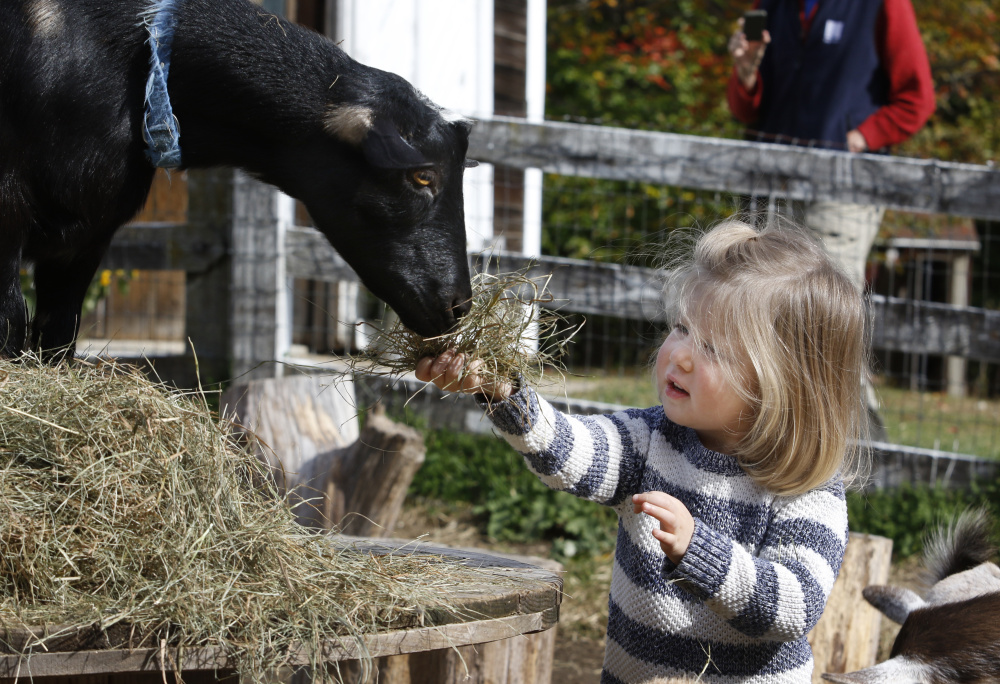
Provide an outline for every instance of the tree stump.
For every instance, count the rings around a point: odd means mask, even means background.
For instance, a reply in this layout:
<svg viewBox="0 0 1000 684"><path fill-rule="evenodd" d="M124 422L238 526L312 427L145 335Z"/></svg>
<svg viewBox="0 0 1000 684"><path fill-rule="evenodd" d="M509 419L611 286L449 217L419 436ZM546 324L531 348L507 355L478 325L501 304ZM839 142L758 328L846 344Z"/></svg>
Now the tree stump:
<svg viewBox="0 0 1000 684"><path fill-rule="evenodd" d="M222 410L233 417L243 430L253 433L258 443L258 455L270 466L280 493L285 494L300 484L303 465L321 453L348 446L358 439L359 433L354 385L350 377L346 376L325 380L315 375L301 375L292 377L254 380L231 385L221 397Z"/></svg>
<svg viewBox="0 0 1000 684"><path fill-rule="evenodd" d="M892 540L868 534L850 533L844 561L822 617L808 637L814 653L815 666L812 681L816 684L822 682L821 676L824 672L835 673L850 672L874 665L877 657L882 614L863 599L862 591L867 585L888 583L891 560Z"/></svg>
<svg viewBox="0 0 1000 684"><path fill-rule="evenodd" d="M300 522L309 527L328 530L336 528L343 533L357 536L380 537L390 534L401 510L409 485L425 457L424 439L416 430L392 421L379 412L369 416L360 437L350 446L319 454L301 467L301 482L292 499Z"/></svg>
<svg viewBox="0 0 1000 684"><path fill-rule="evenodd" d="M411 428L395 423L377 411L370 413L365 430L359 435L353 381L344 377L331 384L316 376L304 376L255 380L230 387L222 397L222 405L248 431L256 437L259 457L268 463L279 491L289 499L301 523L310 527L327 530L337 527L339 531L355 535L377 537L391 533L411 481L424 459L423 437Z"/></svg>

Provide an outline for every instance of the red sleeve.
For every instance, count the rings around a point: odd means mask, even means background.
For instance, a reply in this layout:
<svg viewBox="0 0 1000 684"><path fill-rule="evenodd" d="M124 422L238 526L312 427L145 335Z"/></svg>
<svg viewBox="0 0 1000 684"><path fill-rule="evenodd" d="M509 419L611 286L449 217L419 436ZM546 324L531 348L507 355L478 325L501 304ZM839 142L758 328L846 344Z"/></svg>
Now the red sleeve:
<svg viewBox="0 0 1000 684"><path fill-rule="evenodd" d="M884 0L883 8L876 27L876 44L882 65L889 78L888 104L876 111L858 127L870 149L875 150L904 141L918 131L927 121L935 109L935 96L928 57L918 29L915 13L910 0Z"/></svg>
<svg viewBox="0 0 1000 684"><path fill-rule="evenodd" d="M759 70L753 91L747 91L738 77L734 67L730 77L727 89L727 99L729 107L736 119L745 124L753 124L757 121L762 94L762 80Z"/></svg>
<svg viewBox="0 0 1000 684"><path fill-rule="evenodd" d="M755 123L757 119L762 95L762 82L761 75L758 69L757 80L753 91L747 91L738 78L734 67L731 72L727 88L727 100L730 110L736 119L745 124ZM753 0L752 9L758 9L762 0Z"/></svg>

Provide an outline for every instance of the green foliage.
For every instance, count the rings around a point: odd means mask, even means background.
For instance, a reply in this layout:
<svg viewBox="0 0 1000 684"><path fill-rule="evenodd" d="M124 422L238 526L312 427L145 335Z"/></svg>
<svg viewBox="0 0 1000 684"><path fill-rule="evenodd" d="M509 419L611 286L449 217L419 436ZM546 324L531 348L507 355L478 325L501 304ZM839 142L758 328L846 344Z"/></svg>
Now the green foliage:
<svg viewBox="0 0 1000 684"><path fill-rule="evenodd" d="M956 161L979 163L996 158L1000 152L1000 124L998 120L1000 97L1000 34L997 30L997 0L912 0L930 61L935 88L937 109L930 121L915 137L900 147L900 153Z"/></svg>
<svg viewBox="0 0 1000 684"><path fill-rule="evenodd" d="M552 0L548 1L547 114L550 118L582 119L617 126L689 133L738 135L738 130L727 110L724 95L730 65L726 44L740 10L724 0Z"/></svg>
<svg viewBox="0 0 1000 684"><path fill-rule="evenodd" d="M726 45L741 13L753 4L748 0L736 4L719 0L549 0L546 115L551 119L573 119L616 126L731 138L741 136L743 127L733 119L727 107L725 92L732 65ZM926 127L895 151L901 155L977 163L997 158L1000 149L1000 34L997 30L997 0L912 0L931 66L938 108Z"/></svg>
<svg viewBox="0 0 1000 684"><path fill-rule="evenodd" d="M893 540L893 553L895 558L905 558L921 552L926 535L952 516L970 506L986 506L992 510L995 519L1000 520L1000 481L973 487L970 491L958 490L948 490L938 487L904 485L893 490L874 490L864 493L852 492L848 494L848 512L851 531L885 536Z"/></svg>
<svg viewBox="0 0 1000 684"><path fill-rule="evenodd" d="M493 540L510 542L551 541L555 555L569 557L579 553L590 555L609 552L613 547L618 522L613 510L545 487L526 467L521 456L497 437L465 434L444 430L425 430L426 458L411 485L409 495L430 500L473 504L473 513L484 532Z"/></svg>

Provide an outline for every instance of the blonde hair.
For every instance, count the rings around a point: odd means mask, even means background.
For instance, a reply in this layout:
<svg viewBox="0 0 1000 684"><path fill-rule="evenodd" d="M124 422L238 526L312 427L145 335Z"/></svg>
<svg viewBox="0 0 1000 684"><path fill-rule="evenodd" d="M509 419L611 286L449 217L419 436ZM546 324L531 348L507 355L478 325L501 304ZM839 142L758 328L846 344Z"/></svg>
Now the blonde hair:
<svg viewBox="0 0 1000 684"><path fill-rule="evenodd" d="M783 496L804 493L840 475L848 481L859 474L865 461L859 442L868 432L864 388L869 366L868 317L860 290L815 240L800 229L770 225L760 230L732 219L703 234L696 242L692 258L669 272L667 284L668 320L685 322L699 347L710 341L729 381L753 409L752 424L734 452L744 470L759 484Z"/></svg>

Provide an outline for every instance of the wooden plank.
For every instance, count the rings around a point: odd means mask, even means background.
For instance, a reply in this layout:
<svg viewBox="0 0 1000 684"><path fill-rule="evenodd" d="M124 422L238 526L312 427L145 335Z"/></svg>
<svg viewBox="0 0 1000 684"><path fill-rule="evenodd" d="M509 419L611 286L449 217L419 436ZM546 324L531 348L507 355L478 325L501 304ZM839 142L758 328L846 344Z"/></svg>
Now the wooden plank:
<svg viewBox="0 0 1000 684"><path fill-rule="evenodd" d="M498 252L487 255L473 254L477 271L488 267L492 273L527 269L530 277L552 276L547 287L555 299L549 307L565 312L654 321L665 321L662 300L662 274L653 269L548 256L530 257L508 252ZM990 362L1000 362L1000 311L971 307L957 307L946 304L872 295L870 301L874 323L873 342L875 348L913 353L957 356ZM352 272L317 231L296 227L288 233L289 267L297 277L321 279L347 279Z"/></svg>
<svg viewBox="0 0 1000 684"><path fill-rule="evenodd" d="M177 664L181 671L231 669L234 665L223 648L186 649L179 657L176 649L147 648L131 650L113 650L37 653L26 657L18 655L0 656L0 678L18 678L85 675L173 670ZM357 660L367 654L373 657L390 656L463 646L506 639L519 635L541 631L550 627L544 615L536 614L516 615L467 623L457 623L436 627L429 627L365 636L360 643L347 636L342 640L329 640L324 645L323 654L326 661ZM287 665L296 666L310 664L308 653L293 649Z"/></svg>
<svg viewBox="0 0 1000 684"><path fill-rule="evenodd" d="M879 205L905 210L1000 219L1000 171L984 166L869 154L858 154L785 145L557 122L527 123L520 119L498 117L478 121L472 132L468 156L483 162L523 168L534 167L553 174L644 182L695 189Z"/></svg>
<svg viewBox="0 0 1000 684"><path fill-rule="evenodd" d="M920 354L951 355L990 362L1000 362L1000 311L971 307L957 307L946 304L872 295L871 300L874 316L873 347L883 349Z"/></svg>
<svg viewBox="0 0 1000 684"><path fill-rule="evenodd" d="M812 682L820 684L823 672L837 673L850 672L875 664L878 648L881 614L867 603L861 592L867 585L888 583L892 546L892 540L871 535L850 533L843 563L824 612L816 626L808 636L813 650L815 663Z"/></svg>

